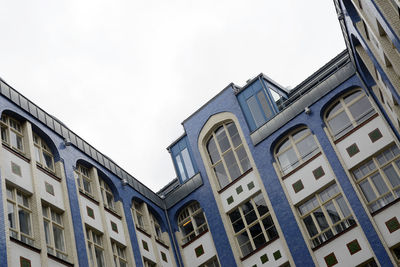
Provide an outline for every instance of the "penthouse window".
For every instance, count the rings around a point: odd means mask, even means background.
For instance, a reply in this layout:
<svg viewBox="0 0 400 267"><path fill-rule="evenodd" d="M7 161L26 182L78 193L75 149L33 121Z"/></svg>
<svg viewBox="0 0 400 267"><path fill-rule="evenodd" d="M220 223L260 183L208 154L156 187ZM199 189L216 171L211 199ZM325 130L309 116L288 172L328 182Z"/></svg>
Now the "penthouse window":
<svg viewBox="0 0 400 267"><path fill-rule="evenodd" d="M194 176L194 175L197 171L196 165L193 162L191 158L191 153L189 149L188 144L187 137L185 136L170 148L170 149L173 159L173 161L179 177L182 183L186 181L188 179Z"/></svg>
<svg viewBox="0 0 400 267"><path fill-rule="evenodd" d="M181 211L178 217L178 224L180 229L183 236L182 241L182 245L183 245L190 241L194 239L199 235L208 230L208 226L203 212L198 202L194 202L185 208Z"/></svg>
<svg viewBox="0 0 400 267"><path fill-rule="evenodd" d="M220 189L224 187L237 178L245 172L250 169L251 165L244 147L241 138L235 125L233 122L226 122L215 130L212 133L206 144L207 150L212 167L218 181Z"/></svg>
<svg viewBox="0 0 400 267"><path fill-rule="evenodd" d="M353 176L359 188L370 211L371 212L376 211L397 199L400 197L400 152L397 146L393 145L377 155L372 157L360 166L352 171Z"/></svg>
<svg viewBox="0 0 400 267"><path fill-rule="evenodd" d="M329 130L333 137L336 139L344 135L361 123L365 121L375 113L375 111L366 95L363 91L359 90L345 95L334 102L328 110L325 115L325 120Z"/></svg>
<svg viewBox="0 0 400 267"><path fill-rule="evenodd" d="M20 122L13 118L9 116L2 114L0 123L1 129L1 134L2 142L7 145L16 150L23 153L24 151L24 144L23 137L24 139L22 128L21 122Z"/></svg>
<svg viewBox="0 0 400 267"><path fill-rule="evenodd" d="M278 162L283 175L287 174L294 169L306 161L319 152L319 148L317 144L314 136L308 128L302 128L304 129L297 130L293 133L284 138L284 139L278 146L275 153L275 157Z"/></svg>
<svg viewBox="0 0 400 267"><path fill-rule="evenodd" d="M260 193L248 200L229 213L229 216L235 236L237 244L240 249L242 257L245 257L255 250L264 246L270 241L278 237L278 234L262 193Z"/></svg>
<svg viewBox="0 0 400 267"><path fill-rule="evenodd" d="M54 158L52 153L49 147L44 140L37 135L37 134L33 133L34 149L35 153L35 157L37 164L38 164L44 168L53 172L55 171L54 166Z"/></svg>
<svg viewBox="0 0 400 267"><path fill-rule="evenodd" d="M306 229L310 239L311 247L314 248L322 244L356 223L347 205L345 200L341 194L337 185L338 184L332 184L321 192L314 195L304 203L298 206L300 217Z"/></svg>
<svg viewBox="0 0 400 267"><path fill-rule="evenodd" d="M93 195L92 184L93 182L89 169L81 165L78 165L76 169L76 171L78 175L78 186L81 192L82 191L84 193L92 196Z"/></svg>

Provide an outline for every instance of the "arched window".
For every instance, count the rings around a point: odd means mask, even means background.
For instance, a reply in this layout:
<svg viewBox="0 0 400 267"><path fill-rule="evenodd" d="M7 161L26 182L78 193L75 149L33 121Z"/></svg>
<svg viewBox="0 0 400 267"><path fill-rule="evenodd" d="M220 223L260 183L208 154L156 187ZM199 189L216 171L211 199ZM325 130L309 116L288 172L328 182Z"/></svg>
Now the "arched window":
<svg viewBox="0 0 400 267"><path fill-rule="evenodd" d="M182 240L182 244L185 244L190 241L194 239L194 238L209 229L203 212L198 202L194 202L185 208L179 213L178 220L178 224L181 232L183 236Z"/></svg>
<svg viewBox="0 0 400 267"><path fill-rule="evenodd" d="M53 172L55 171L54 166L54 158L52 153L50 149L43 139L38 136L37 134L33 133L33 137L35 154L35 158L37 163L41 166Z"/></svg>
<svg viewBox="0 0 400 267"><path fill-rule="evenodd" d="M152 225L155 237L158 240L164 242L163 238L162 237L162 232L160 224L155 216L150 212L149 211L150 216L150 220Z"/></svg>
<svg viewBox="0 0 400 267"><path fill-rule="evenodd" d="M251 167L248 157L237 129L233 122L227 122L216 129L212 134L206 144L207 151L215 174L219 183L221 189L237 178Z"/></svg>
<svg viewBox="0 0 400 267"><path fill-rule="evenodd" d="M275 152L275 156L280 166L283 175L287 174L301 164L309 159L316 154L320 150L311 131L307 128L303 128L296 131L284 138L282 142L278 144L278 146Z"/></svg>
<svg viewBox="0 0 400 267"><path fill-rule="evenodd" d="M23 135L21 122L20 122L13 118L4 114L1 117L0 125L1 127L1 134L2 142L21 152L24 152L24 143L23 139L24 137Z"/></svg>
<svg viewBox="0 0 400 267"><path fill-rule="evenodd" d="M363 91L359 90L339 98L338 100L334 102L330 108L326 111L325 117L326 123L333 137L336 139L342 136L367 119L375 113L375 111L370 102L368 98Z"/></svg>
<svg viewBox="0 0 400 267"><path fill-rule="evenodd" d="M133 203L132 207L134 216L134 220L136 224L136 227L142 229L142 230L147 232L147 224L146 222L147 220L145 216L145 211L144 202L140 203L139 202L134 200Z"/></svg>
<svg viewBox="0 0 400 267"><path fill-rule="evenodd" d="M80 190L85 193L91 195L93 195L92 186L92 180L89 169L81 165L78 165L76 171L78 175L78 185Z"/></svg>
<svg viewBox="0 0 400 267"><path fill-rule="evenodd" d="M113 211L117 212L114 200L114 198L113 194L111 190L105 181L99 177L99 181L101 194L103 202L105 207Z"/></svg>

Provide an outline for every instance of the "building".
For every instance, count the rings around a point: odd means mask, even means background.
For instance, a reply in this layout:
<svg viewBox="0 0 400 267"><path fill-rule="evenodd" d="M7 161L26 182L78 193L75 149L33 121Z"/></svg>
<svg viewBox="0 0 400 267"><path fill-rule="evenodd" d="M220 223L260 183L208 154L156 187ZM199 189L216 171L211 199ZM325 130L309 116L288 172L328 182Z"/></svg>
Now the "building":
<svg viewBox="0 0 400 267"><path fill-rule="evenodd" d="M133 266L259 266L400 266L400 156L397 118L398 88L395 78L397 60L392 53L385 53L390 65L380 66L386 61L380 61L356 27L363 26L359 14L375 15L381 4L364 0L360 2L336 1L336 7L348 48L290 91L262 73L241 87L231 83L183 122L184 133L168 147L178 177L158 192L153 192L55 118L27 99L4 81L0 79L1 145L0 152L0 199L0 266L114 266L118 267ZM383 44L393 36L392 49L399 49L399 25L380 16L378 21L387 34L379 39ZM381 1L383 7L395 7L399 2ZM363 16L368 28L371 17Z"/></svg>

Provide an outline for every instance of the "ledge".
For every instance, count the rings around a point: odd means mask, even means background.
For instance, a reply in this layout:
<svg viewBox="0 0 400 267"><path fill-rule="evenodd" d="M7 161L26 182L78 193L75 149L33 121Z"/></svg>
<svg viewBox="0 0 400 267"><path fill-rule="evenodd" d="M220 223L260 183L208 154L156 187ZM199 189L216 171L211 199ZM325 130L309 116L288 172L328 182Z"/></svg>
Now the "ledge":
<svg viewBox="0 0 400 267"><path fill-rule="evenodd" d="M44 168L38 164L36 164L37 169L45 173L46 174L59 182L61 182L61 178L57 176L53 173Z"/></svg>
<svg viewBox="0 0 400 267"><path fill-rule="evenodd" d="M193 239L182 245L180 246L183 248L187 247L188 246L192 243L197 240L208 232L209 232L209 229L206 230L200 234L194 237Z"/></svg>
<svg viewBox="0 0 400 267"><path fill-rule="evenodd" d="M4 143L2 143L3 148L4 148L15 155L28 163L30 163L30 159L20 152L12 148L6 144Z"/></svg>
<svg viewBox="0 0 400 267"><path fill-rule="evenodd" d="M283 180L287 178L302 168L315 159L321 155L323 153L320 151L317 153L309 159L301 164L297 167L291 171L287 174L283 176L282 175L282 180Z"/></svg>
<svg viewBox="0 0 400 267"><path fill-rule="evenodd" d="M230 183L221 189L216 192L220 194L223 192L233 185L244 177L248 174L253 171L253 168L251 168L249 169L245 172Z"/></svg>
<svg viewBox="0 0 400 267"><path fill-rule="evenodd" d="M328 244L339 237L348 232L356 227L357 227L357 223L354 223L354 224L346 229L340 233L334 236L323 243L313 248L312 247L312 251L315 251L319 249Z"/></svg>
<svg viewBox="0 0 400 267"><path fill-rule="evenodd" d="M75 265L65 260L59 258L49 253L47 254L48 256L48 258L53 259L51 260L57 261L57 262L66 266L71 266L71 267Z"/></svg>
<svg viewBox="0 0 400 267"><path fill-rule="evenodd" d="M367 119L355 127L339 138L334 141L334 144L337 144L359 129L380 115L377 113L376 113L372 115Z"/></svg>
<svg viewBox="0 0 400 267"><path fill-rule="evenodd" d="M137 226L136 225L136 229L143 234L150 238L151 238L151 235L148 233L143 229Z"/></svg>
<svg viewBox="0 0 400 267"><path fill-rule="evenodd" d="M104 208L105 210L121 220L122 220L122 216L117 213L117 212L113 210L108 208L109 207L104 206Z"/></svg>
<svg viewBox="0 0 400 267"><path fill-rule="evenodd" d="M276 237L272 239L267 242L262 246L253 251L247 255L239 259L242 261L243 261L249 258L267 246L278 239L279 239L279 236L276 236Z"/></svg>
<svg viewBox="0 0 400 267"><path fill-rule="evenodd" d="M155 238L156 243L157 243L165 248L169 250L169 246L164 243L162 242L164 241L161 241L157 238Z"/></svg>
<svg viewBox="0 0 400 267"><path fill-rule="evenodd" d="M97 201L94 197L89 195L85 193L79 189L79 191L80 195L84 197L92 202L97 205L99 205L99 201Z"/></svg>
<svg viewBox="0 0 400 267"><path fill-rule="evenodd" d="M10 241L11 241L20 245L35 252L40 254L41 253L41 249L35 247L25 243L15 238L10 236Z"/></svg>

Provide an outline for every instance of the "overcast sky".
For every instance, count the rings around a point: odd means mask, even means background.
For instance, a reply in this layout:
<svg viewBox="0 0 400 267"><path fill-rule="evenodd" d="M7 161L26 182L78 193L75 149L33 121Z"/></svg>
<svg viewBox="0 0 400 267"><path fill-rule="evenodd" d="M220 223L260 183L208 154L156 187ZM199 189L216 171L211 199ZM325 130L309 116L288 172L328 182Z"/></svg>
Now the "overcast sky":
<svg viewBox="0 0 400 267"><path fill-rule="evenodd" d="M65 123L73 131L116 162L120 166L153 190L158 190L176 176L171 159L165 148L184 132L180 123L231 82L240 85L262 72L284 86L295 86L343 50L345 46L335 11L333 0L293 0L265 1L171 0L111 0L107 1L93 0L15 0L2 2L0 10L0 77L36 104Z"/></svg>

